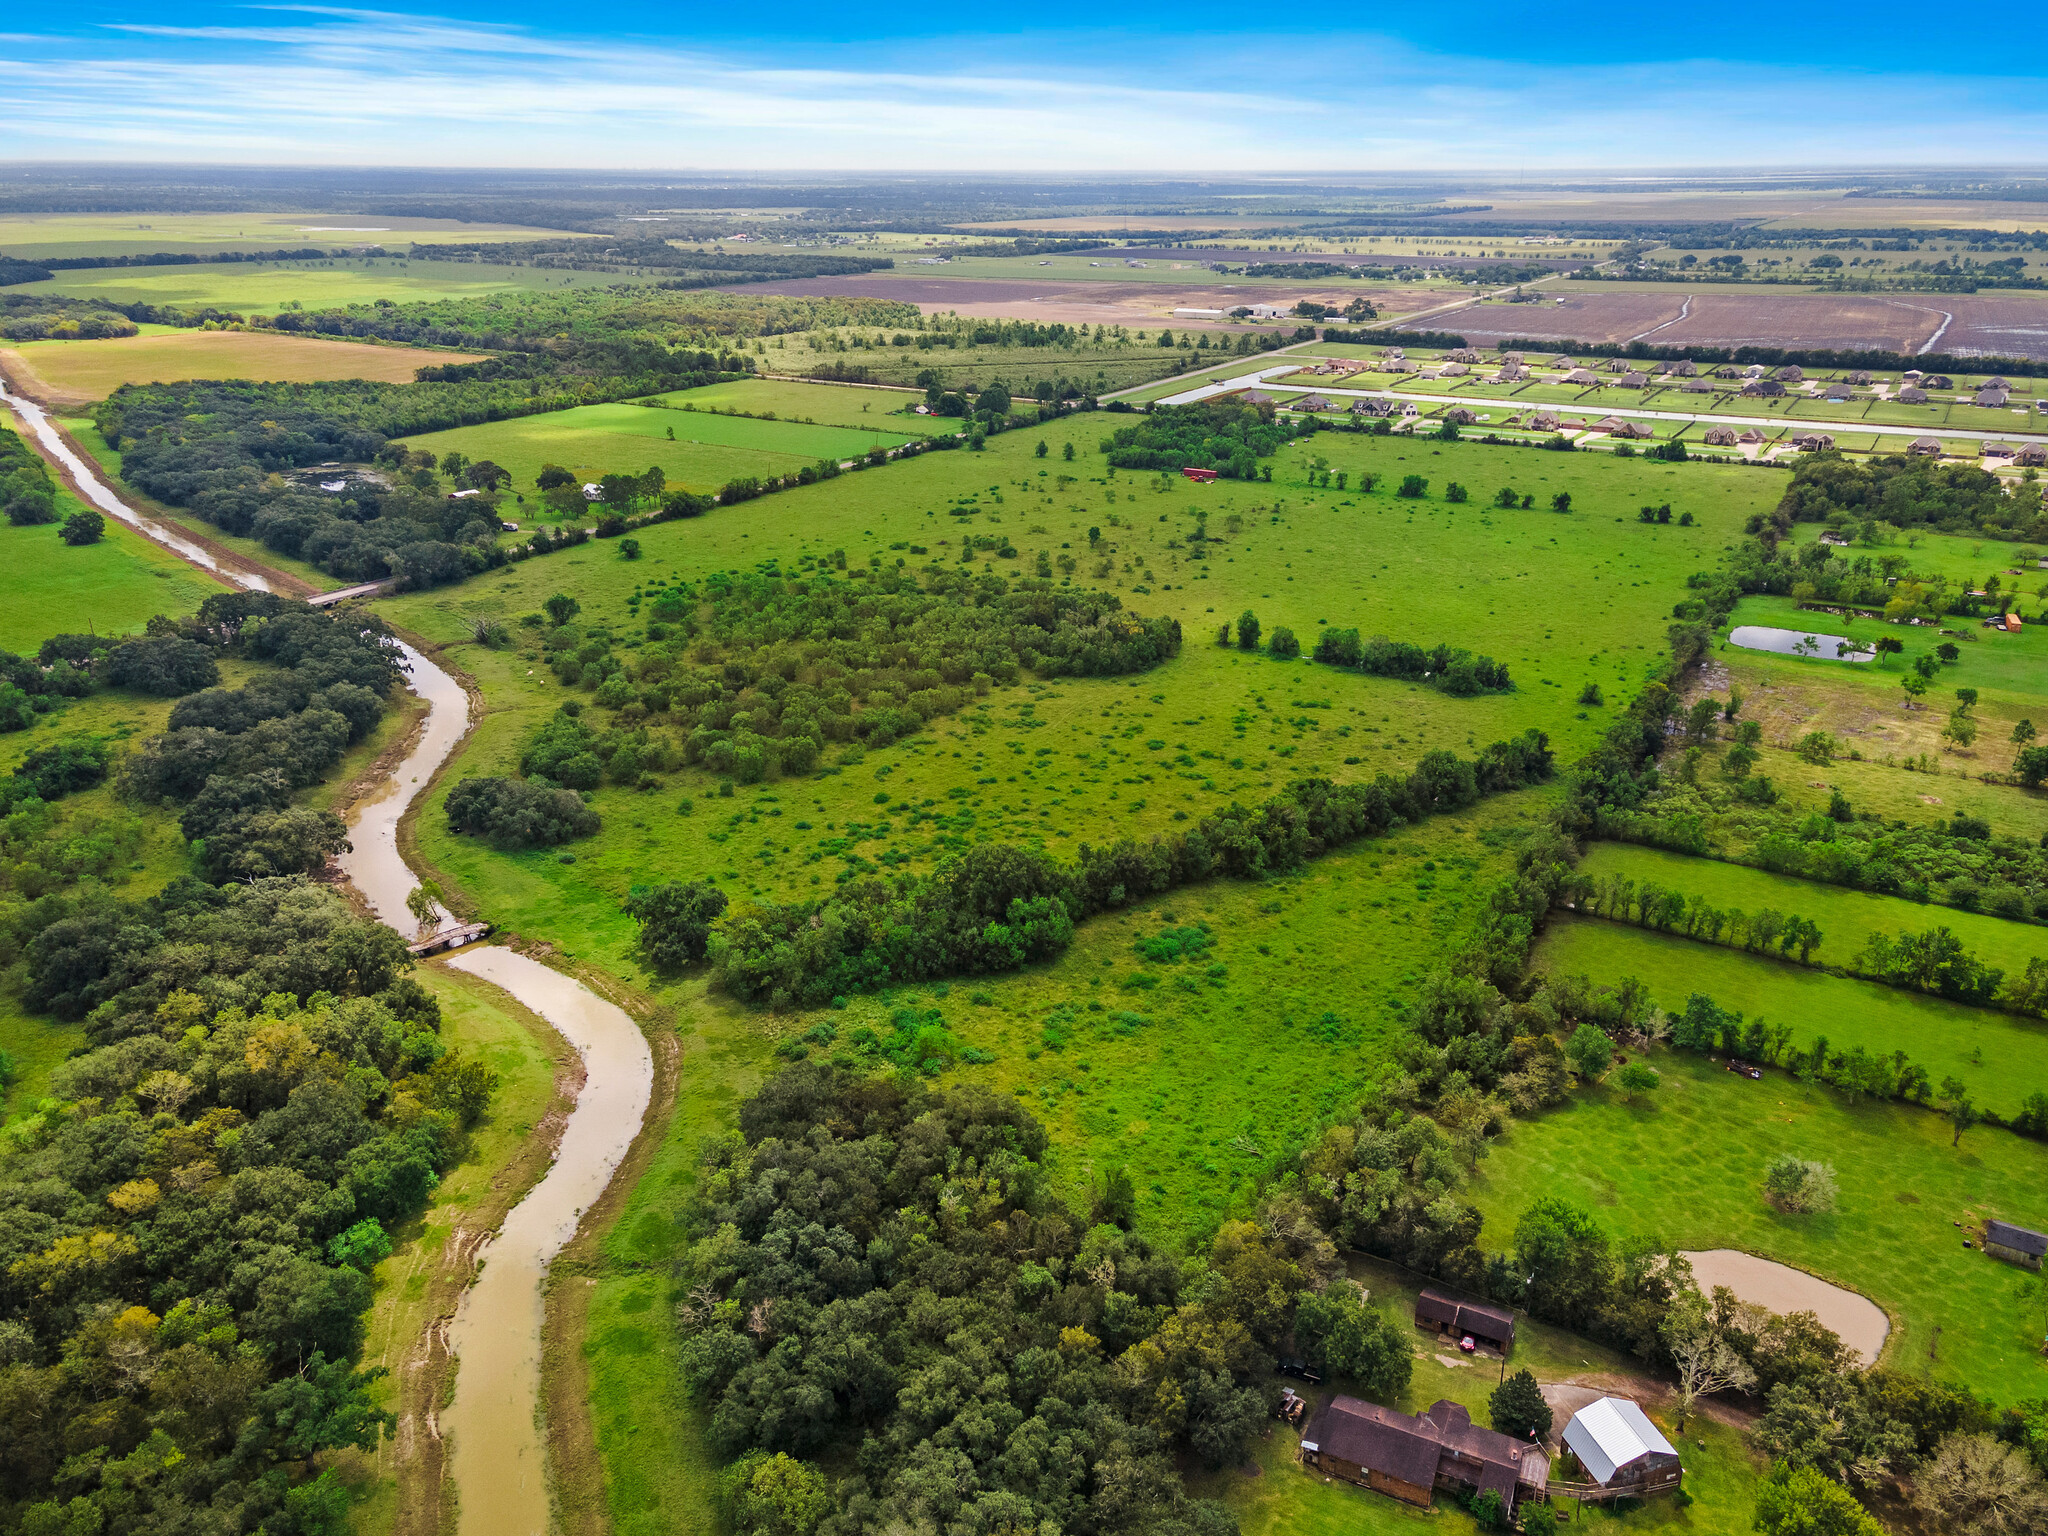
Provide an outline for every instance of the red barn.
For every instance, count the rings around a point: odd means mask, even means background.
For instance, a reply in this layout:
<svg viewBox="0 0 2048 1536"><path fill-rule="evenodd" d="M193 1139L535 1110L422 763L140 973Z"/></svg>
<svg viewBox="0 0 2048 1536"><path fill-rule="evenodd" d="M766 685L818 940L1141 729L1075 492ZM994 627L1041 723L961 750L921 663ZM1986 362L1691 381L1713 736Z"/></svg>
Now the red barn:
<svg viewBox="0 0 2048 1536"><path fill-rule="evenodd" d="M1202 482L1214 481L1218 476L1217 470L1192 467L1184 467L1182 472L1185 477L1193 481Z"/></svg>

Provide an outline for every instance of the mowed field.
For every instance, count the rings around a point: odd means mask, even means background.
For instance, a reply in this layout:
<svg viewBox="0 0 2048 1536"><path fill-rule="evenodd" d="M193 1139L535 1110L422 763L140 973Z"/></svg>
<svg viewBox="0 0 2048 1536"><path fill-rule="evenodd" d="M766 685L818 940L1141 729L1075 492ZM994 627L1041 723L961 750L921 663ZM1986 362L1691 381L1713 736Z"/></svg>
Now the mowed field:
<svg viewBox="0 0 2048 1536"><path fill-rule="evenodd" d="M28 260L173 252L178 254L316 247L341 248L366 245L401 246L525 240L558 237L560 231L454 220L324 213L68 213L0 214L0 251Z"/></svg>
<svg viewBox="0 0 2048 1536"><path fill-rule="evenodd" d="M659 464L671 484L711 492L735 477L781 475L818 461L851 459L875 446L898 446L909 439L904 433L722 415L711 412L613 402L407 438L408 447L442 456L457 450L473 460L491 459L511 472L515 489L530 490L543 464L558 464L590 480L610 471L637 473Z"/></svg>
<svg viewBox="0 0 2048 1536"><path fill-rule="evenodd" d="M345 257L314 262L197 264L90 269L64 272L48 281L16 285L8 292L166 305L211 306L236 311L271 310L293 301L310 310L387 300L396 303L524 290L609 286L634 280L611 274L559 271L514 265L408 259Z"/></svg>
<svg viewBox="0 0 2048 1536"><path fill-rule="evenodd" d="M1605 983L1635 975L1660 1007L1678 1011L1696 991L1747 1017L1792 1026L1791 1050L1805 1050L1824 1036L1833 1052L1860 1047L1886 1057L1899 1050L1927 1070L1935 1084L1952 1075L1965 1083L1979 1104L2009 1118L2028 1095L2048 1087L2048 1032L2040 1022L1873 982L1831 975L1821 969L1607 920L1558 915L1549 922L1535 956L1535 968L1561 974L1585 974ZM1915 931L1949 919L1946 910L1920 909ZM1912 904L1899 901L1902 918L1911 920ZM1795 900L1780 910L1802 910Z"/></svg>
<svg viewBox="0 0 2048 1536"><path fill-rule="evenodd" d="M479 360L475 354L329 340L270 332L176 330L121 338L24 342L0 350L0 365L29 393L57 405L76 405L102 399L122 384L207 379L303 382L338 379L410 382L421 367Z"/></svg>
<svg viewBox="0 0 2048 1536"><path fill-rule="evenodd" d="M959 422L913 414L912 407L925 401L923 390L889 389L762 378L739 380L653 397L671 406L692 405L698 410L736 411L757 416L771 414L786 422L828 425L911 437L924 436L938 430L958 430Z"/></svg>
<svg viewBox="0 0 2048 1536"><path fill-rule="evenodd" d="M1885 1309L1893 1327L1882 1362L1912 1375L1924 1371L2007 1404L2048 1394L2048 1364L2040 1350L2045 1295L2039 1279L1963 1246L1964 1228L1994 1216L2038 1228L2048 1223L2048 1146L1981 1126L1952 1148L1945 1118L1912 1106L1848 1104L1836 1090L1770 1071L1760 1082L1737 1076L1702 1058L1665 1051L1648 1058L1663 1079L1659 1089L1630 1105L1606 1085L1579 1094L1560 1108L1512 1125L1474 1177L1475 1198L1496 1240L1536 1198L1559 1195L1588 1209L1617 1237L1644 1237L1685 1250L1734 1247L1790 1264L1865 1295ZM1760 1193L1765 1164L1781 1151L1833 1165L1841 1192L1835 1212L1800 1216L1777 1212Z"/></svg>

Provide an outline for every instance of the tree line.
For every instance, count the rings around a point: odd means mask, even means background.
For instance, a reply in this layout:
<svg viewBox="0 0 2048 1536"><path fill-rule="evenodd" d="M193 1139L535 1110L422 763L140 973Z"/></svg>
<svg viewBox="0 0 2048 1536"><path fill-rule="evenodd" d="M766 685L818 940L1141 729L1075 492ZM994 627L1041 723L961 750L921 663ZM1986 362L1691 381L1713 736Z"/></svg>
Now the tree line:
<svg viewBox="0 0 2048 1536"><path fill-rule="evenodd" d="M1378 635L1362 641L1356 628L1325 628L1319 633L1312 655L1316 662L1374 675L1425 683L1452 696L1467 697L1484 692L1506 692L1513 688L1506 664L1440 643L1428 648Z"/></svg>
<svg viewBox="0 0 2048 1536"><path fill-rule="evenodd" d="M296 878L217 887L181 877L151 900L123 904L100 892L47 899L8 915L16 939L26 943L29 1005L87 1021L87 1045L58 1068L47 1097L8 1126L9 1151L0 1164L0 1510L11 1529L173 1531L209 1527L292 1536L342 1536L354 1500L323 1460L344 1447L369 1452L393 1422L371 1395L382 1370L357 1369L375 1264L391 1251L393 1231L416 1218L495 1093L496 1075L443 1042L437 1000L405 971L412 964L395 932L353 915L339 894Z"/></svg>
<svg viewBox="0 0 2048 1536"><path fill-rule="evenodd" d="M1137 423L1116 429L1101 445L1111 465L1121 468L1176 471L1189 467L1215 470L1225 478L1252 479L1257 475L1257 459L1269 457L1296 433L1272 408L1227 399L1184 406L1155 406Z"/></svg>

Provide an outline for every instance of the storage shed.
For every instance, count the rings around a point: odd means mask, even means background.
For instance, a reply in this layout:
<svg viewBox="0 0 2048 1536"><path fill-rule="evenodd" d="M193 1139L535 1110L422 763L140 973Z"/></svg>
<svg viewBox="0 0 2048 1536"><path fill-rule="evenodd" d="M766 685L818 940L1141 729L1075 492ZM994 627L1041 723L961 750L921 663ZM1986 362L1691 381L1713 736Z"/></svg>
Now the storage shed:
<svg viewBox="0 0 2048 1536"><path fill-rule="evenodd" d="M1590 1479L1605 1488L1638 1488L1647 1493L1677 1487L1682 1475L1680 1460L1673 1447L1635 1402L1622 1398L1604 1397L1578 1412L1564 1430L1563 1444L1577 1456Z"/></svg>
<svg viewBox="0 0 2048 1536"><path fill-rule="evenodd" d="M2041 1269L2044 1255L2048 1255L2048 1235L1992 1218L1986 1222L1983 1238L1984 1251L1989 1255L2035 1270Z"/></svg>
<svg viewBox="0 0 2048 1536"><path fill-rule="evenodd" d="M1495 1306L1462 1299L1436 1288L1427 1288L1418 1295L1415 1311L1415 1324L1444 1336L1469 1336L1504 1355L1512 1350L1515 1327L1512 1312Z"/></svg>

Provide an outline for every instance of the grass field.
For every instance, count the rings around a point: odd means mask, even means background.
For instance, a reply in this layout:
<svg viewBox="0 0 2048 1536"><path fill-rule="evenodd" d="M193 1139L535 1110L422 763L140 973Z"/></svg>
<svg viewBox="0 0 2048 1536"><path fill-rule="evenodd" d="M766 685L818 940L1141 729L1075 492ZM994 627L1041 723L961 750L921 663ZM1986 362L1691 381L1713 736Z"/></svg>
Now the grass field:
<svg viewBox="0 0 2048 1536"><path fill-rule="evenodd" d="M122 384L206 378L301 382L344 378L410 383L420 367L478 360L474 355L405 347L387 347L266 332L180 330L118 339L27 342L0 351L0 365L19 372L24 389L48 399L68 404L102 399Z"/></svg>
<svg viewBox="0 0 2048 1536"><path fill-rule="evenodd" d="M1836 966L1847 965L1875 933L1890 936L1939 924L1949 927L1973 952L2011 972L2021 971L2032 957L2048 958L2048 924L2027 923L1786 876L1742 865L1621 843L1598 843L1588 848L1578 868L1590 876L1618 875L1705 898L1715 906L1755 912L1767 907L1809 917L1827 936L1812 958Z"/></svg>
<svg viewBox="0 0 2048 1536"><path fill-rule="evenodd" d="M957 429L958 423L913 414L910 407L923 402L923 392L761 378L712 385L655 397L671 405L693 404L699 409L736 410L757 415L772 412L785 421L812 423L922 437L942 428Z"/></svg>
<svg viewBox="0 0 2048 1536"><path fill-rule="evenodd" d="M110 635L140 630L152 614L182 615L194 611L205 598L226 588L221 584L111 517L100 541L76 547L63 543L59 524L19 527L0 523L0 557L6 571L5 600L0 602L0 649L30 653L53 633L90 631ZM68 491L58 491L60 519L84 508Z"/></svg>
<svg viewBox="0 0 2048 1536"><path fill-rule="evenodd" d="M609 273L557 271L523 266L429 260L414 262L402 257L339 257L316 262L210 264L88 269L62 273L51 280L15 286L9 292L167 305L212 306L236 311L271 310L291 301L311 310L389 299L395 303L523 290L598 287L633 281Z"/></svg>
<svg viewBox="0 0 2048 1536"><path fill-rule="evenodd" d="M1540 969L1563 974L1584 974L1604 983L1635 975L1661 1008L1681 1010L1690 994L1703 993L1750 1018L1792 1026L1791 1050L1803 1050L1824 1036L1834 1052L1860 1046L1880 1056L1902 1051L1937 1083L1949 1075L1962 1080L1980 1105L2010 1117L2027 1095L2048 1086L2048 1031L2038 1022L1859 979L1835 976L1819 969L1609 921L1552 916L1534 959ZM1923 909L1919 928L1961 914Z"/></svg>
<svg viewBox="0 0 2048 1536"><path fill-rule="evenodd" d="M27 260L169 252L194 253L381 244L393 250L404 246L559 238L559 231L453 220L309 212L104 214L68 212L0 215L0 250Z"/></svg>
<svg viewBox="0 0 2048 1536"><path fill-rule="evenodd" d="M736 477L783 475L823 459L848 459L876 446L896 446L909 439L902 433L720 415L714 413L616 403L589 406L407 438L409 447L440 454L458 450L474 460L491 459L511 472L515 489L531 489L543 464L559 464L590 480L610 471L641 473L652 463L662 466L669 484L710 492Z"/></svg>
<svg viewBox="0 0 2048 1536"><path fill-rule="evenodd" d="M1586 1207L1617 1238L1642 1235L1686 1250L1738 1247L1809 1271L1876 1300L1893 1322L1883 1362L1905 1372L1956 1381L2006 1404L2048 1393L2048 1364L2040 1350L2048 1299L2042 1280L1964 1248L1955 1224L1996 1216L2039 1227L2048 1217L2048 1147L1987 1127L1972 1131L1952 1150L1947 1121L1922 1109L1847 1104L1835 1090L1773 1073L1751 1082L1701 1059L1666 1051L1653 1058L1664 1082L1651 1097L1630 1106L1601 1086L1534 1120L1516 1122L1480 1169L1474 1184L1490 1241L1504 1240L1521 1212L1542 1196L1562 1196ZM1835 1213L1801 1216L1781 1214L1760 1195L1763 1166L1781 1151L1833 1164L1842 1193Z"/></svg>
<svg viewBox="0 0 2048 1536"><path fill-rule="evenodd" d="M471 1133L463 1160L443 1175L425 1212L393 1233L395 1251L373 1271L373 1306L365 1321L364 1368L383 1367L390 1372L373 1391L378 1407L395 1410L407 1364L428 1324L453 1302L450 1287L461 1272L447 1263L448 1243L459 1227L493 1226L511 1191L505 1188L506 1170L533 1136L553 1097L557 1053L569 1049L498 989L456 970L426 963L414 973L442 1003L442 1041L487 1064L500 1078L490 1112ZM351 1529L360 1536L378 1536L393 1529L398 1494L392 1441L387 1437L368 1456L343 1455L342 1468L357 1501L351 1510Z"/></svg>

